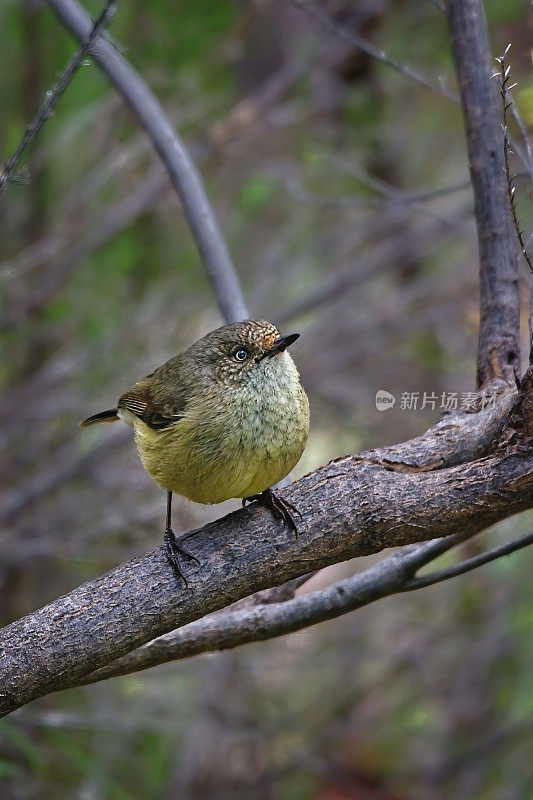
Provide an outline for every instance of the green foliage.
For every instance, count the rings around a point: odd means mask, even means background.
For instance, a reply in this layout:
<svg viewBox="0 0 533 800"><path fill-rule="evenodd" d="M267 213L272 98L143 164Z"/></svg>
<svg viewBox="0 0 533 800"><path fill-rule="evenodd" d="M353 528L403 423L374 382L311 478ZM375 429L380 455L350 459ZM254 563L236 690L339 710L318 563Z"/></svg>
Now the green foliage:
<svg viewBox="0 0 533 800"><path fill-rule="evenodd" d="M419 364L436 371L442 370L447 366L448 358L447 352L443 345L433 331L425 330L414 336L404 343L399 349L400 354L407 359L413 359Z"/></svg>
<svg viewBox="0 0 533 800"><path fill-rule="evenodd" d="M528 86L518 87L515 91L516 101L522 115L526 123L531 127L533 124L533 83Z"/></svg>
<svg viewBox="0 0 533 800"><path fill-rule="evenodd" d="M485 0L484 5L487 17L490 24L494 25L514 20L525 12L523 0Z"/></svg>
<svg viewBox="0 0 533 800"><path fill-rule="evenodd" d="M2 720L0 723L0 740L2 739L12 748L15 760L20 762L35 775L39 776L44 776L45 766L45 759L42 750L30 735L17 725L9 720ZM11 763L11 768L13 772L18 771L21 767L15 764ZM9 771L9 762L4 761L4 770Z"/></svg>
<svg viewBox="0 0 533 800"><path fill-rule="evenodd" d="M244 184L241 191L241 211L245 217L251 217L258 213L268 202L271 198L276 188L276 184L270 177L261 175L251 175Z"/></svg>

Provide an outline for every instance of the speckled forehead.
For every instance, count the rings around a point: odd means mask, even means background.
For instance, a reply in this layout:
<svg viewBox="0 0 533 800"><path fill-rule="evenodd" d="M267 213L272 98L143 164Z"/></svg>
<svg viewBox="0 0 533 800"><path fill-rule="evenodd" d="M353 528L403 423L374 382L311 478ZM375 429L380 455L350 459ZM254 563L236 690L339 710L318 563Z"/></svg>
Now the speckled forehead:
<svg viewBox="0 0 533 800"><path fill-rule="evenodd" d="M243 331L244 336L254 343L257 344L264 349L269 349L273 346L275 339L280 336L278 329L273 325L265 321L250 321L249 323L245 323L245 327Z"/></svg>

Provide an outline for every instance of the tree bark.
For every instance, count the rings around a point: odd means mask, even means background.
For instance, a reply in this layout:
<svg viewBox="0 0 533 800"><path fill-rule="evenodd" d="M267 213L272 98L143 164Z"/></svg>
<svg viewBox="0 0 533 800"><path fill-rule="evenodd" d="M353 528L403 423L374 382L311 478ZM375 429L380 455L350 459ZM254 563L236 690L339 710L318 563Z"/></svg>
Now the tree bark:
<svg viewBox="0 0 533 800"><path fill-rule="evenodd" d="M59 689L162 634L193 621L250 594L338 562L392 547L460 533L474 533L533 505L533 454L525 438L523 419L529 408L521 396L511 410L512 431L504 430L505 447L472 461L438 469L394 461L393 447L338 459L291 485L283 494L303 513L298 539L282 526L270 513L254 504L187 535L187 547L200 559L202 566L186 566L190 589L179 585L161 547L87 583L44 608L5 628L0 638L0 714L5 714L41 695ZM454 424L447 432L442 426L436 436L425 435L412 443L413 451L420 448L421 464L452 457L448 437L457 437ZM487 410L476 415L461 415L474 440L479 425L487 424ZM429 457L424 459L422 441L431 441ZM529 393L529 375L523 386L523 393Z"/></svg>
<svg viewBox="0 0 533 800"><path fill-rule="evenodd" d="M475 204L475 211L478 236L480 288L480 322L478 342L477 375L477 387L494 391L501 387L514 385L520 369L519 306L518 281L518 256L504 176L504 148L500 117L497 87L491 77L494 71L491 62L487 25L481 0L446 0L446 9L465 125L467 147Z"/></svg>
<svg viewBox="0 0 533 800"><path fill-rule="evenodd" d="M235 604L231 609L209 615L150 642L77 681L72 681L72 686L83 685L144 670L168 662L188 658L201 653L231 649L244 644L261 641L284 635L339 616L393 594L419 589L463 574L485 564L513 553L533 543L533 532L513 541L441 570L416 577L417 570L466 540L460 535L436 539L419 546L402 548L363 572L332 584L326 588L297 597L283 597L276 601L260 605ZM294 582L276 588L280 593ZM256 599L266 593L260 593L251 596ZM276 590L268 590L269 597Z"/></svg>

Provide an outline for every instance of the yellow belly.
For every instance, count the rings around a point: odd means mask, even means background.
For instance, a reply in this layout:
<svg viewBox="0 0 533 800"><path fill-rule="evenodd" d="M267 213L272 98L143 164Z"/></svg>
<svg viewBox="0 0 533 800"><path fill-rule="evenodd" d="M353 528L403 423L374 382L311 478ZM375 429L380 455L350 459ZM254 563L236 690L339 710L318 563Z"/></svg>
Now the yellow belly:
<svg viewBox="0 0 533 800"><path fill-rule="evenodd" d="M139 453L145 469L163 489L180 494L196 502L206 504L218 503L231 498L242 498L257 494L274 485L289 473L300 459L306 443L309 425L307 399L303 392L296 409L297 414L284 415L277 413L275 419L252 413L245 421L232 415L225 420L223 414L210 424L193 413L186 416L170 428L159 430L152 429L136 418L132 421Z"/></svg>

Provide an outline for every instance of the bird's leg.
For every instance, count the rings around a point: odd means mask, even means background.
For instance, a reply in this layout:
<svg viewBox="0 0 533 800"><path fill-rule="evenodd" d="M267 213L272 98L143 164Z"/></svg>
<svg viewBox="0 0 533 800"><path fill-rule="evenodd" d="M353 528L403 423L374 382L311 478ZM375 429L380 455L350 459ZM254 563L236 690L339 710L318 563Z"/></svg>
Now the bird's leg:
<svg viewBox="0 0 533 800"><path fill-rule="evenodd" d="M166 524L164 536L164 541L167 559L172 566L176 574L183 582L185 587L188 587L188 582L184 574L181 569L178 556L185 556L195 561L200 565L200 561L180 544L176 538L171 525L172 491L167 491L167 507Z"/></svg>
<svg viewBox="0 0 533 800"><path fill-rule="evenodd" d="M257 501L261 503L272 511L277 518L282 520L283 524L287 524L289 528L293 530L297 538L298 535L298 529L292 512L296 513L301 519L302 516L298 509L291 503L287 500L281 497L271 489L265 489L262 493L248 497L243 499L242 504L244 506L246 501L250 502Z"/></svg>

